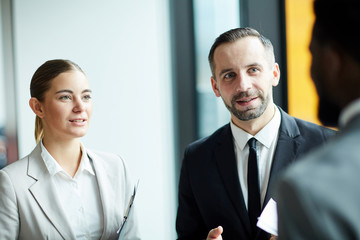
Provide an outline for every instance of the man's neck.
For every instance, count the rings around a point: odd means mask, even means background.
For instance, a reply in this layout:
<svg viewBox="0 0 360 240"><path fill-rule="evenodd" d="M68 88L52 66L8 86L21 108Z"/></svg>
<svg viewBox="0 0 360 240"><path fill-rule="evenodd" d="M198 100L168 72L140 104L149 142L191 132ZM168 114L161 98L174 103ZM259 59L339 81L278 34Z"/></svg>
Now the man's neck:
<svg viewBox="0 0 360 240"><path fill-rule="evenodd" d="M263 114L259 117L248 121L242 121L232 115L231 117L231 121L238 127L242 129L247 132L253 136L254 136L264 127L269 123L274 116L275 112L275 104L271 103L267 107Z"/></svg>

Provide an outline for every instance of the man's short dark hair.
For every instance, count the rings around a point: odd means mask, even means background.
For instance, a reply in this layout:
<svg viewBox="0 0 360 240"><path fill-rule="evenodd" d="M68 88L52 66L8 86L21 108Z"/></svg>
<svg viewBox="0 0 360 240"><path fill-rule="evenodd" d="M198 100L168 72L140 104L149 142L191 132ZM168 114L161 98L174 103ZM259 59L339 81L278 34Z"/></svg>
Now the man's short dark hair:
<svg viewBox="0 0 360 240"><path fill-rule="evenodd" d="M225 43L234 42L239 39L246 37L250 37L249 36L258 38L262 43L266 49L270 50L273 55L274 55L273 46L270 40L265 37L259 33L259 32L254 29L247 27L245 28L235 28L223 33L218 37L217 37L210 50L208 57L208 59L212 73L212 74L215 79L215 66L216 68L214 61L214 53L217 47Z"/></svg>
<svg viewBox="0 0 360 240"><path fill-rule="evenodd" d="M360 27L360 0L314 0L314 11L316 18L314 26L313 37L322 44L332 44L337 47L339 47L344 51L355 59L360 62L360 47L358 34L360 33L356 30Z"/></svg>

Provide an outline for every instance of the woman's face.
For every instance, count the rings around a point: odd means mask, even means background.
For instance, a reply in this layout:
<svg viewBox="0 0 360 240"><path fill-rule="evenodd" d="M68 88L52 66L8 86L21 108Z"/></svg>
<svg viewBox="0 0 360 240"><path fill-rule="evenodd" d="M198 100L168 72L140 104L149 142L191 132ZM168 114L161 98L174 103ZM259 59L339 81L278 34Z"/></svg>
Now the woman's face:
<svg viewBox="0 0 360 240"><path fill-rule="evenodd" d="M48 92L46 92L44 100L41 104L42 110L42 116L41 116L44 127L44 137L53 139L62 140L77 138L84 136L87 133L93 108L91 97L91 92L87 78L82 72L76 70L72 70L60 74L52 80L51 87Z"/></svg>

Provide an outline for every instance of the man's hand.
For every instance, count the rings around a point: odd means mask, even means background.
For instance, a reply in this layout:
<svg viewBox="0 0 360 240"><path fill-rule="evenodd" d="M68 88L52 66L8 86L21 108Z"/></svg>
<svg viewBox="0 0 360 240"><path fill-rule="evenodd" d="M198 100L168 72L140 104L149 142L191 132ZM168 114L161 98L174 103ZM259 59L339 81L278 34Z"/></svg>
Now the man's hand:
<svg viewBox="0 0 360 240"><path fill-rule="evenodd" d="M277 240L279 238L277 236L273 235L272 234L270 240Z"/></svg>
<svg viewBox="0 0 360 240"><path fill-rule="evenodd" d="M219 227L213 229L209 232L206 240L222 240L222 236L220 235L223 233L223 229L220 225Z"/></svg>

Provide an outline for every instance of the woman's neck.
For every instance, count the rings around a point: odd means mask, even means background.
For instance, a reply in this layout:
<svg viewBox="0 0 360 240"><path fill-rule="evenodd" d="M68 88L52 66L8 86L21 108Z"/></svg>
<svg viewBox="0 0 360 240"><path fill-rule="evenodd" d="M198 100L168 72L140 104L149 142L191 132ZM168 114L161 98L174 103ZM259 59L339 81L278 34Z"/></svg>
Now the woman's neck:
<svg viewBox="0 0 360 240"><path fill-rule="evenodd" d="M74 176L80 164L82 155L81 147L81 143L78 139L74 139L69 141L52 141L48 139L44 136L43 141L44 146L51 155L68 174L72 177Z"/></svg>

